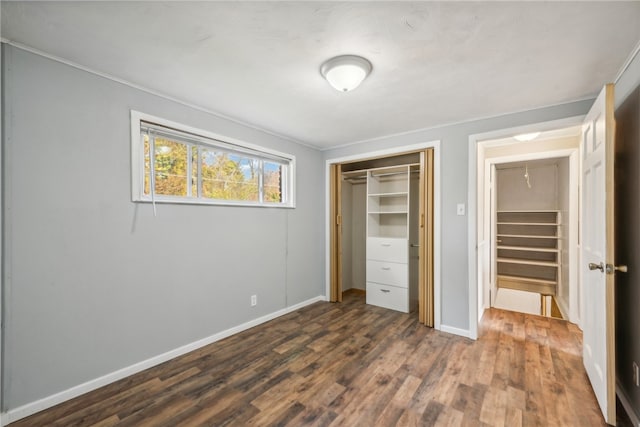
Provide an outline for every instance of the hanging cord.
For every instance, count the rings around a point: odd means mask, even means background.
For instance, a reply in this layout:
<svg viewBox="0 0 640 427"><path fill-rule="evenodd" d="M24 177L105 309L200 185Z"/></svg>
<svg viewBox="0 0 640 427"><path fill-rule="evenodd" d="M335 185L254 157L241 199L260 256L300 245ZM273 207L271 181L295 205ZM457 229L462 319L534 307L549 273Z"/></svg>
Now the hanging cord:
<svg viewBox="0 0 640 427"><path fill-rule="evenodd" d="M525 165L525 172L524 177L526 181L528 188L531 189L532 187L530 181L530 176L528 172L528 165Z"/></svg>
<svg viewBox="0 0 640 427"><path fill-rule="evenodd" d="M150 193L152 202L153 210L154 217L157 217L157 213L155 199L155 136L152 130L149 134L150 138Z"/></svg>

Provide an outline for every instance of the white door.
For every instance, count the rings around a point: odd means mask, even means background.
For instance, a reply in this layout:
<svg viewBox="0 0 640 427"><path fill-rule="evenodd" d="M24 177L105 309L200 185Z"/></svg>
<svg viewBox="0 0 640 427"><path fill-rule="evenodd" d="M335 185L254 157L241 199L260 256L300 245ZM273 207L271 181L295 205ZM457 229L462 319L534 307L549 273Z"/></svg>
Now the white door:
<svg viewBox="0 0 640 427"><path fill-rule="evenodd" d="M607 274L607 264L613 264L613 146L614 140L613 85L609 84L601 92L585 119L582 130L582 163L583 204L582 215L582 263L581 267L583 304L583 362L606 422L615 426L615 377L614 362L615 358L614 333L614 291L613 274Z"/></svg>

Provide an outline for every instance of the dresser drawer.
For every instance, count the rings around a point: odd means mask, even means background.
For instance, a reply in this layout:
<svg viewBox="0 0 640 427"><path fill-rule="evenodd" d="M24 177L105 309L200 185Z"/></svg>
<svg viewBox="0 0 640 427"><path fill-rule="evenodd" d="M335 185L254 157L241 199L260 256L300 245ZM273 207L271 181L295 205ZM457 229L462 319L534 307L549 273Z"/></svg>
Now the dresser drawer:
<svg viewBox="0 0 640 427"><path fill-rule="evenodd" d="M408 289L374 283L367 282L366 299L366 303L407 313L409 312Z"/></svg>
<svg viewBox="0 0 640 427"><path fill-rule="evenodd" d="M374 282L382 284L392 285L406 288L408 285L408 265L400 263L381 261L367 260L366 265L366 278L367 282Z"/></svg>
<svg viewBox="0 0 640 427"><path fill-rule="evenodd" d="M369 237L367 239L366 258L381 261L386 261L403 263L407 263L408 257L408 243L407 239L389 238L379 238Z"/></svg>

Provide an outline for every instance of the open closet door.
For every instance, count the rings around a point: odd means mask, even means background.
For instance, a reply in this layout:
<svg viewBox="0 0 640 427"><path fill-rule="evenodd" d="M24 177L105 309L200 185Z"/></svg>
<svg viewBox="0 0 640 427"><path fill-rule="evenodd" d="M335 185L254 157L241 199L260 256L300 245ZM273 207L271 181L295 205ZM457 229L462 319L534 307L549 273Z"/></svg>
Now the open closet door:
<svg viewBox="0 0 640 427"><path fill-rule="evenodd" d="M583 304L583 362L605 420L608 424L616 425L615 378L615 365L614 294L616 269L625 273L626 268L615 266L614 247L614 126L614 84L608 84L601 92L587 115L583 125L582 153L583 157L582 176L583 183L582 224L582 281L581 285Z"/></svg>
<svg viewBox="0 0 640 427"><path fill-rule="evenodd" d="M341 195L342 177L342 168L340 164L332 164L330 172L330 231L330 270L331 277L330 280L330 302L342 302L342 217L341 213L342 199Z"/></svg>
<svg viewBox="0 0 640 427"><path fill-rule="evenodd" d="M434 256L433 252L434 244L433 236L434 224L434 154L433 149L427 149L420 153L420 173L419 196L419 268L418 283L419 291L418 295L419 301L419 321L427 326L434 327Z"/></svg>

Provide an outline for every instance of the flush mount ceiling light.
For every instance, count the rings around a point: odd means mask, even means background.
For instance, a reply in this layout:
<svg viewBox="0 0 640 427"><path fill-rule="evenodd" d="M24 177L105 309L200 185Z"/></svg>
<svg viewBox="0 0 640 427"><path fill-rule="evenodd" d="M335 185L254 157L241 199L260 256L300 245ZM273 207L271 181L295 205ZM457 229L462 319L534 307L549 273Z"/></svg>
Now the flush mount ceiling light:
<svg viewBox="0 0 640 427"><path fill-rule="evenodd" d="M371 63L366 59L362 57L353 55L342 55L330 59L323 63L320 69L322 76L337 90L343 92L351 91L360 85L364 79L368 76L372 69Z"/></svg>
<svg viewBox="0 0 640 427"><path fill-rule="evenodd" d="M514 138L515 139L521 142L525 142L530 141L535 139L539 136L541 132L532 132L534 133L530 133L515 135Z"/></svg>

